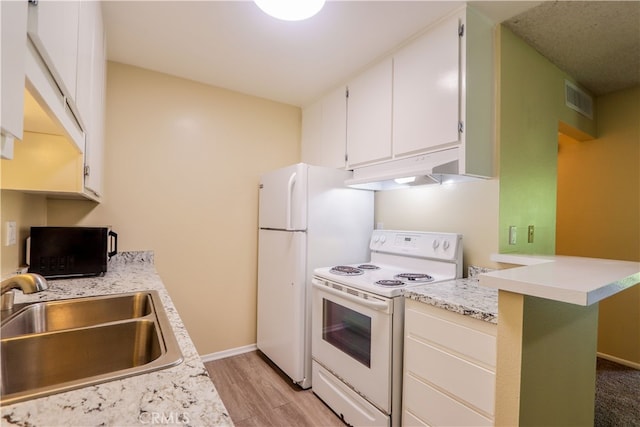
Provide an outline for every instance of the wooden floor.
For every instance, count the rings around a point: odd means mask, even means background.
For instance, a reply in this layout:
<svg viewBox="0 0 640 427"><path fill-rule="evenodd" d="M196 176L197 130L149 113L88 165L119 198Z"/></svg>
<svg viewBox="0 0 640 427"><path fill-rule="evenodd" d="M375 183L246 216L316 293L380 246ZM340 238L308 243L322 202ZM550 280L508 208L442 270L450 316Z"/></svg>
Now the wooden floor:
<svg viewBox="0 0 640 427"><path fill-rule="evenodd" d="M233 421L236 426L303 426L344 427L344 423L310 390L303 390L296 386L261 353L255 351L223 359L207 362L205 365Z"/></svg>
<svg viewBox="0 0 640 427"><path fill-rule="evenodd" d="M296 386L263 355L256 351L205 363L207 369L234 423L238 426L293 426L300 427L309 426L344 427L345 425L326 405L309 390L303 390ZM595 426L627 425L640 426L640 404L633 399L640 384L640 375L636 370L599 359L596 386L596 409Z"/></svg>

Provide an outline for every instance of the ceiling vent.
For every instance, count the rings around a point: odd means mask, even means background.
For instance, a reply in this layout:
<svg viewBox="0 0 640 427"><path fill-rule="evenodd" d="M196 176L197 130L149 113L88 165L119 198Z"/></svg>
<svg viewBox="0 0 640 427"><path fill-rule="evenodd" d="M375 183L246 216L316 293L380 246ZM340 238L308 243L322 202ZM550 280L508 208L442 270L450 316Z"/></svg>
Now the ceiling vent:
<svg viewBox="0 0 640 427"><path fill-rule="evenodd" d="M565 80L565 100L566 106L593 120L593 98L588 94L569 81Z"/></svg>

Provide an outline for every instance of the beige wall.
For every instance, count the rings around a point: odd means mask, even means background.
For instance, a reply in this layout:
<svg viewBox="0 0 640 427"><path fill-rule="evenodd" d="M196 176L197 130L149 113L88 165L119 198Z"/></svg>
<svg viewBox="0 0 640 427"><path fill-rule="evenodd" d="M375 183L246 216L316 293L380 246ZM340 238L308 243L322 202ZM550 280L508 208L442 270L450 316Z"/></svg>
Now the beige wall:
<svg viewBox="0 0 640 427"><path fill-rule="evenodd" d="M498 253L498 208L499 180L493 179L444 185L433 185L400 190L377 192L375 200L375 221L387 229L414 230L444 232L454 232L463 234L465 277L468 265L497 267L488 257L493 253Z"/></svg>
<svg viewBox="0 0 640 427"><path fill-rule="evenodd" d="M597 98L597 115L598 139L580 142L566 138L560 138L558 165L557 238L556 245L557 254L640 261L640 135L640 87L636 87ZM640 286L636 286L601 302L598 335L598 351L640 367Z"/></svg>
<svg viewBox="0 0 640 427"><path fill-rule="evenodd" d="M0 254L1 276L2 277L15 273L18 267L25 265L25 240L29 234L31 226L39 226L46 225L46 199L44 195L30 194L9 190L2 190L0 197L1 212L0 215L0 224L2 224L2 241ZM10 246L5 246L4 225L6 221L15 221L18 229L17 244Z"/></svg>
<svg viewBox="0 0 640 427"><path fill-rule="evenodd" d="M257 222L259 177L263 172L299 161L301 112L299 108L245 95L118 63L108 63L104 202L99 205L84 201L50 200L48 204L48 225L110 225L119 233L119 250L154 250L157 269L178 309L200 354L206 354L255 343L256 324Z"/></svg>

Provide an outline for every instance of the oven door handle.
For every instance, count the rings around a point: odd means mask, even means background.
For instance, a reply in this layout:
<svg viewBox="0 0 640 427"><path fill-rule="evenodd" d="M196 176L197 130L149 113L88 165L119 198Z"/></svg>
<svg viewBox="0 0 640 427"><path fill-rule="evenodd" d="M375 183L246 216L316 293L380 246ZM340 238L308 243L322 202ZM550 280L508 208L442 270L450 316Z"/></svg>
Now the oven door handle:
<svg viewBox="0 0 640 427"><path fill-rule="evenodd" d="M388 302L382 301L375 301L362 298L340 291L334 289L330 287L312 281L312 285L318 289L333 295L338 296L353 302L381 311L389 311L389 306Z"/></svg>

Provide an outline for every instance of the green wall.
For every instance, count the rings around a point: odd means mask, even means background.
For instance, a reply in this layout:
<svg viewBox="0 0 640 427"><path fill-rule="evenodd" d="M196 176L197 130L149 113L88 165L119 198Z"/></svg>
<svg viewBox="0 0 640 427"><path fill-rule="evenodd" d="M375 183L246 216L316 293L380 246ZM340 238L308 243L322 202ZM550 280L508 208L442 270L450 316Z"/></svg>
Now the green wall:
<svg viewBox="0 0 640 427"><path fill-rule="evenodd" d="M562 122L582 132L596 136L595 120L590 120L565 106L564 99L564 79L573 80L508 29L499 27L500 45L500 188L499 249L501 253L517 252L522 253L555 254L556 203L558 136L558 123ZM515 245L509 245L509 226L517 226L517 241ZM527 243L527 230L529 225L534 225L534 243Z"/></svg>
<svg viewBox="0 0 640 427"><path fill-rule="evenodd" d="M598 305L584 306L525 296L524 301L520 398L519 426L591 426L594 418L594 402L595 390Z"/></svg>
<svg viewBox="0 0 640 427"><path fill-rule="evenodd" d="M559 129L583 140L597 136L595 122L566 107L564 100L564 80L575 81L506 28L499 27L500 88L499 105L499 170L500 180L499 203L499 252L504 253L522 253L555 254ZM513 316L502 316L513 307L501 307L499 327L511 333L499 335L498 372L497 381L505 385L496 407L496 421L526 425L588 425L592 423L595 380L595 361L598 306L584 307L525 296L519 307L514 306ZM509 226L517 226L517 243L509 245ZM527 243L528 225L534 225L533 243ZM515 347L520 351L519 360L509 360ZM508 393L515 394L518 398L509 398Z"/></svg>

